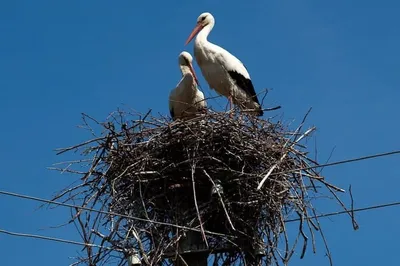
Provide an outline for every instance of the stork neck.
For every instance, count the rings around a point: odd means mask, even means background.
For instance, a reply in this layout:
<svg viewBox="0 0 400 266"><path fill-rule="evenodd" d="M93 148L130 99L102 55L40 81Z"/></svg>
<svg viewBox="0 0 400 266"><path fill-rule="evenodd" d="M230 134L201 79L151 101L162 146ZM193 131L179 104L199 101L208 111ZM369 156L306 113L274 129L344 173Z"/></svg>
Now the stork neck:
<svg viewBox="0 0 400 266"><path fill-rule="evenodd" d="M209 23L211 24L206 25L198 34L196 38L196 41L201 42L207 42L207 38L214 26L214 23Z"/></svg>
<svg viewBox="0 0 400 266"><path fill-rule="evenodd" d="M187 74L191 74L191 72L189 66L185 65L180 65L181 73L182 71L182 76L186 75Z"/></svg>
<svg viewBox="0 0 400 266"><path fill-rule="evenodd" d="M186 78L185 81L187 87L191 89L187 90L190 91L190 95L192 95L193 96L196 91L196 83L195 83L193 75L190 69L187 65L180 65L181 70L182 74L182 77L185 77L186 75L190 75L191 79ZM188 83L189 81L190 79L190 84Z"/></svg>

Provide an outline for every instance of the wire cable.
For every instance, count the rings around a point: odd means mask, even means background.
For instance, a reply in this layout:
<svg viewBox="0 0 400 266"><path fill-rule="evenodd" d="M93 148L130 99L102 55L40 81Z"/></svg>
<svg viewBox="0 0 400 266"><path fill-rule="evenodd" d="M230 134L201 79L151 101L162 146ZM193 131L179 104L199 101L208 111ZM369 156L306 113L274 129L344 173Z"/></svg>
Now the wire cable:
<svg viewBox="0 0 400 266"><path fill-rule="evenodd" d="M112 250L114 249L110 247L106 247L94 244L79 242L71 240L64 239L51 237L40 235L31 234L14 232L2 229L0 229L0 233L1 233L13 236L21 237L38 239L56 242L64 243L68 244L84 246L89 247L97 247Z"/></svg>
<svg viewBox="0 0 400 266"><path fill-rule="evenodd" d="M310 219L320 218L345 214L359 212L370 210L383 208L396 206L399 205L400 205L400 200L399 202L395 202L377 205L374 205L360 208L352 209L345 211L340 211L323 214L306 218L304 218L305 220ZM291 222L298 221L302 220L300 218L296 218L296 219L285 220L285 222Z"/></svg>
<svg viewBox="0 0 400 266"><path fill-rule="evenodd" d="M125 218L141 221L147 222L151 222L163 225L171 225L169 224L160 222L152 221L142 218L123 214L119 214L114 212L109 212L90 208L61 202L40 198L11 192L7 191L0 190L0 194L21 198L40 202L57 205L71 208L75 208L88 211L109 215L119 216ZM395 151L381 153L360 157L349 159L334 162L321 165L302 168L296 170L305 170L315 168L330 166L365 160L375 158L397 154L400 154L400 149ZM182 227L184 230L188 228Z"/></svg>
<svg viewBox="0 0 400 266"><path fill-rule="evenodd" d="M19 198L41 202L61 206L95 212L107 215L112 215L140 221L149 222L156 224L164 225L168 226L172 226L183 229L191 230L195 230L195 229L183 226L175 225L162 222L154 221L138 217L123 214L119 214L114 212L109 212L76 205L55 201L21 194L0 190L0 194ZM298 170L305 170L315 168L337 165L352 162L365 160L375 158L397 154L400 154L400 149L395 151L375 154L361 157L338 161L321 165L308 167L300 169ZM310 217L307 219L319 218L333 216L343 214L351 212L357 212L393 206L400 205L400 202L391 203L361 208L349 210L350 211L341 211L318 215L319 216ZM68 240L64 240L60 239L37 235L33 235L17 233L12 232L0 229L0 233L18 236L23 236L43 239L56 241L68 243L78 245L90 245L82 243ZM298 221L301 219L297 218L297 219L286 220L285 222L291 222ZM222 235L217 233L211 232L206 233L217 235Z"/></svg>
<svg viewBox="0 0 400 266"><path fill-rule="evenodd" d="M50 241L68 244L84 246L97 247L107 249L115 250L115 248L110 247L106 247L94 244L78 242L76 241L64 239L45 236L41 235L37 235L24 233L12 232L7 230L1 229L0 228L0 233L1 233L13 236L21 237L32 238ZM349 212L360 212L375 209L385 208L400 205L400 200L399 202L395 202L377 205L374 205L366 207L354 209ZM337 211L339 212L335 212L324 214L323 214L313 217L307 218L309 219L340 215L348 212L344 211ZM294 219L285 221L286 222L292 222L300 220L301 219Z"/></svg>
<svg viewBox="0 0 400 266"><path fill-rule="evenodd" d="M132 216L110 212L103 211L89 208L76 205L70 204L39 198L11 192L5 191L0 190L0 194L20 198L31 200L48 203L71 208L75 208L90 211L109 215L113 215L122 217L130 219L137 219L141 221L156 223L159 224L170 225L172 224L163 223ZM309 219L326 217L339 215L344 214L351 212L359 212L369 210L382 208L395 206L400 204L400 200L399 202L395 202L365 207L353 209L346 211L340 211L323 214L311 217ZM287 220L284 222L290 222L302 220L300 218ZM183 229L191 229L185 227Z"/></svg>
<svg viewBox="0 0 400 266"><path fill-rule="evenodd" d="M51 200L30 196L16 193L5 191L0 190L0 194L24 199L47 203L66 207L79 209L103 214L117 216L129 219L157 224L168 226L176 227L177 228L189 230L196 231L200 232L200 229L192 228L184 226L176 225L163 222L156 221L147 219L118 213L99 210L81 206ZM222 234L205 230L208 234L222 236L226 235Z"/></svg>
<svg viewBox="0 0 400 266"><path fill-rule="evenodd" d="M398 154L400 154L400 150L396 150L394 151L381 153L370 155L354 158L343 160L338 161L329 163L316 165L307 167L299 168L291 170L284 172L280 172L271 174L271 175L275 175L293 172L304 170L317 169L315 168L327 167L337 165L344 164L352 162L361 161L375 158L388 156Z"/></svg>

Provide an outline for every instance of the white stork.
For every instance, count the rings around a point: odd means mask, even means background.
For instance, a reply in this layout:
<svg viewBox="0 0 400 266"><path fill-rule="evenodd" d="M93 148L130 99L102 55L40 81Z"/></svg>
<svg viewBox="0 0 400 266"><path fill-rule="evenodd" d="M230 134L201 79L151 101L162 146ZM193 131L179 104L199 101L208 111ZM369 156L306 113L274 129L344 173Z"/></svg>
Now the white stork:
<svg viewBox="0 0 400 266"><path fill-rule="evenodd" d="M195 72L192 65L193 57L187 52L183 51L179 56L179 66L181 70L182 74L182 78L178 84L176 88L171 91L169 97L169 108L171 116L174 120L179 118L184 119L189 119L194 117L199 112L204 110L207 106L206 102L204 99L204 94L197 88L198 82Z"/></svg>
<svg viewBox="0 0 400 266"><path fill-rule="evenodd" d="M224 49L208 41L207 38L214 26L215 20L211 13L205 12L198 17L196 26L191 33L185 44L186 45L198 34L195 40L194 49L194 55L203 75L210 87L216 91L221 95L223 95L229 99L230 106L232 109L232 103L237 104L241 109L253 110L252 113L258 116L262 116L263 112L248 72L242 62L233 55Z"/></svg>

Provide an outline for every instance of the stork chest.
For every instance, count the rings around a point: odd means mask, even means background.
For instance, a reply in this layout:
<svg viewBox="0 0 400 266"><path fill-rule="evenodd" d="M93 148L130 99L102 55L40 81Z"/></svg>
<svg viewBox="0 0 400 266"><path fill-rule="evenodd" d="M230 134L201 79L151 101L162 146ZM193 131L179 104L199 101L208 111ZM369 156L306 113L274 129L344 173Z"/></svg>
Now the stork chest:
<svg viewBox="0 0 400 266"><path fill-rule="evenodd" d="M200 46L195 46L194 54L197 62L201 70L203 75L211 87L217 86L217 81L220 87L222 82L228 82L227 72L221 64L218 59L218 55L212 49L208 49L204 46L198 45Z"/></svg>

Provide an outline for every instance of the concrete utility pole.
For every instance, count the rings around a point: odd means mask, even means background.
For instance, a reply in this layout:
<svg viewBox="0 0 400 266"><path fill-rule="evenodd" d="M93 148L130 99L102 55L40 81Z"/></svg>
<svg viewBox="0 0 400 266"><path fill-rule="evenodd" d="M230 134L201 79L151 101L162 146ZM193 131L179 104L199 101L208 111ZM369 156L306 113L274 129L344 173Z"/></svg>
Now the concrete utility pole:
<svg viewBox="0 0 400 266"><path fill-rule="evenodd" d="M185 253L180 256L186 261L183 261L179 258L177 259L176 266L207 266L209 252L195 252L201 250L207 250L207 247L203 240L200 232L194 231L188 231L185 237L180 240L180 247L179 251ZM219 199L224 192L221 184L220 180L215 180L211 189L211 197L216 197L214 198Z"/></svg>
<svg viewBox="0 0 400 266"><path fill-rule="evenodd" d="M176 266L207 266L207 264L209 253L207 252L195 252L200 250L204 250L208 249L203 240L200 232L192 231L187 231L185 237L180 240L179 251L185 253L180 256L185 260L183 261L178 257L175 263Z"/></svg>

